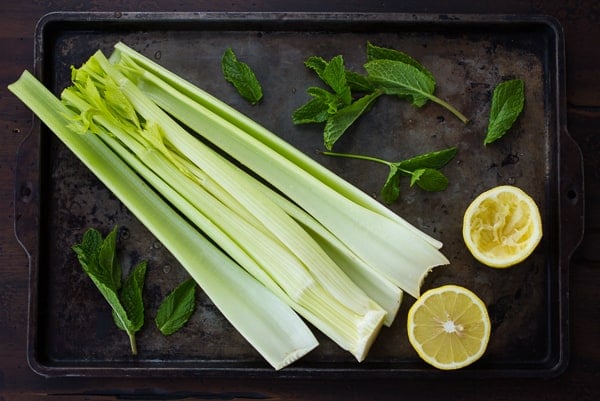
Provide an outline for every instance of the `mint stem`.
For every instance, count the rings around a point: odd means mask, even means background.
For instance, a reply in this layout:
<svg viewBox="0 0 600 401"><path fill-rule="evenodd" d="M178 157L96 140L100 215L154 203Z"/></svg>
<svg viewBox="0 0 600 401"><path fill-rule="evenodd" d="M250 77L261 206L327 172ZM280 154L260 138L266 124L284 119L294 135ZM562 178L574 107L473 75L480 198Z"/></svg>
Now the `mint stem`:
<svg viewBox="0 0 600 401"><path fill-rule="evenodd" d="M399 163L394 163L378 158L370 156L364 155L344 153L325 151L324 150L323 154L328 156L341 157L356 159L369 161L378 163L386 165L391 168L396 165L397 170L407 175L412 175L413 173L412 171L401 168L397 164Z"/></svg>
<svg viewBox="0 0 600 401"><path fill-rule="evenodd" d="M137 355L137 347L136 343L135 334L134 332L130 332L128 331L127 333L129 337L130 341L131 351L133 355Z"/></svg>
<svg viewBox="0 0 600 401"><path fill-rule="evenodd" d="M323 154L328 156L341 157L357 159L370 161L379 163L384 164L389 166L391 163L385 160L374 157L363 155L344 153L325 151L324 150Z"/></svg>
<svg viewBox="0 0 600 401"><path fill-rule="evenodd" d="M465 116L459 111L451 105L445 101L433 95L430 95L429 98L434 102L442 106L448 110L457 117L465 124L467 124L469 120L466 116Z"/></svg>

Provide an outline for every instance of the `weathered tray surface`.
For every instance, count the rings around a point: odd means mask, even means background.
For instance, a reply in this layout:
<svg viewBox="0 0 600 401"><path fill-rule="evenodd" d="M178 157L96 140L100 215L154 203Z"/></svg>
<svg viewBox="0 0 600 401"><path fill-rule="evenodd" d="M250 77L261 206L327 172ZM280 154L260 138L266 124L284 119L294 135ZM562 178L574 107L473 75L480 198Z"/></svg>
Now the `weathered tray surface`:
<svg viewBox="0 0 600 401"><path fill-rule="evenodd" d="M336 377L467 376L548 376L560 373L568 362L568 258L581 235L583 220L581 156L565 130L562 31L553 19L506 16L443 16L388 14L230 14L210 13L180 14L54 13L40 20L36 37L36 75L57 94L69 83L70 65L79 65L99 48L109 55L117 40L128 44L247 114L375 197L387 173L385 167L357 161L328 158L320 155L322 126L293 126L290 116L293 110L308 99L304 89L320 83L302 62L312 54L330 58L341 53L350 67L360 72L367 42L402 50L419 60L437 77L437 93L472 119L467 126L433 103L419 109L397 99L383 98L336 146L336 150L374 155L393 160L451 146L459 147L456 159L444 169L451 183L443 193L426 193L403 184L401 199L390 207L413 224L442 241L451 265L433 270L423 286L427 288L454 282L476 291L488 305L493 329L488 351L482 360L459 372L439 372L421 362L408 343L405 326L407 309L414 301L407 295L394 326L382 331L366 360L361 364L318 333L322 346L282 372L274 372L226 321L203 294L199 298L197 311L185 329L166 339L151 325L159 300L188 274L99 181L39 122L20 149L17 188L17 235L31 257L31 287L29 359L32 368L42 375L187 376L194 375ZM463 244L460 232L463 210L478 193L493 186L507 183L520 186L535 198L541 208L545 237L533 256L517 267L507 270L489 269L474 261ZM138 335L139 356L130 356L126 335L114 327L108 307L80 268L70 247L78 241L86 228L92 226L106 232L116 224L120 227L119 247L125 269L144 258L150 262L145 292L147 325ZM524 78L526 85L525 111L509 135L493 145L482 147L493 86L508 78ZM229 46L256 71L266 94L259 106L249 107L222 78L219 58Z"/></svg>

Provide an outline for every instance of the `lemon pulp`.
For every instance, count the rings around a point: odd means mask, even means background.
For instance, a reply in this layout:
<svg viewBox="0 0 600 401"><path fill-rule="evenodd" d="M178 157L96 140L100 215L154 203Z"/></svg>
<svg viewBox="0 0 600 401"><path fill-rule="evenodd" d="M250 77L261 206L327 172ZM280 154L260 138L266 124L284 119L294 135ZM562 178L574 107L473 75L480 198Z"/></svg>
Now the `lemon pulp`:
<svg viewBox="0 0 600 401"><path fill-rule="evenodd" d="M512 266L522 261L529 256L540 242L542 235L542 225L539 210L534 200L518 187L507 185L495 187L479 195L466 209L463 220L463 238L467 247L476 259L488 266L495 267L507 267Z"/></svg>
<svg viewBox="0 0 600 401"><path fill-rule="evenodd" d="M489 339L491 325L485 304L472 292L463 287L452 285L447 285L426 292L413 304L409 311L407 323L407 329L410 343L424 361L437 368L445 370L458 369L466 366L478 360L485 352Z"/></svg>

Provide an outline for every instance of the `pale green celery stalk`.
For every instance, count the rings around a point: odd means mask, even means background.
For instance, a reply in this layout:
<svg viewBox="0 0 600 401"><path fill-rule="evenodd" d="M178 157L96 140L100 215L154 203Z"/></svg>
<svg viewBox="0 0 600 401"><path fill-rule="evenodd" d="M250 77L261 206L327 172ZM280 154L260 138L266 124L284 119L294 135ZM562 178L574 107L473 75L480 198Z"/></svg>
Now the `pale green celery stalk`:
<svg viewBox="0 0 600 401"><path fill-rule="evenodd" d="M212 197L194 190L194 182L188 182L190 174L182 173L167 161L157 158L160 152L154 151L147 152L134 150L142 160L147 159L146 164L166 175L163 180L171 184L173 189L184 191L188 200L193 200L195 205L204 207L204 216L210 215L214 223L218 225L263 267L271 274L292 300L303 307L299 312L308 311L309 315L304 317L354 355L358 360L362 360L380 328L386 313L343 273L305 231L292 219L275 205L269 203L267 198L258 199L259 204L267 207L262 213L261 219L268 222L261 228L265 230L273 224L283 227L273 232L272 238L280 239L287 236L287 245L283 247L240 219L221 213L222 204L215 204ZM262 194L256 190L253 183L247 184L250 176L242 172L209 148L199 143L152 103L144 104L144 94L122 77L115 73L116 81L143 117L150 122L160 121L161 131L167 138L175 133L191 138L194 142L184 142L185 148L178 147L178 152L183 154L195 149L195 162L208 169L217 180L237 190L236 195L243 205L258 201L249 197L259 198ZM98 53L92 57L112 77L114 73L109 65L103 65L102 55ZM99 82L103 79L98 71L88 70L83 65L82 70ZM277 212L286 218L282 223L269 217ZM110 126L109 130L123 141L128 140L118 134L118 127ZM312 246L324 255L315 257L309 251ZM302 280L301 276L306 273L305 268L311 271L310 280ZM305 249L289 249L291 241L296 248L306 244ZM87 65L92 69L97 65L88 61ZM139 142L132 142L129 146L136 147ZM163 151L169 146L156 146ZM86 107L82 107L82 114L86 114ZM144 141L138 136L137 141ZM284 229L292 230L291 234Z"/></svg>
<svg viewBox="0 0 600 401"><path fill-rule="evenodd" d="M318 345L317 341L306 325L292 309L235 263L204 237L155 193L116 155L96 135L73 132L70 127L77 116L26 70L17 81L9 86L9 90L24 102L40 119L129 209L181 263L228 320L255 349L276 369L281 369L300 358Z"/></svg>
<svg viewBox="0 0 600 401"><path fill-rule="evenodd" d="M292 163L283 155L278 153L243 131L238 126L221 118L192 99L179 92L150 72L137 67L135 63L127 62L121 70L134 80L143 91L170 114L225 151L284 193L309 213L351 249L365 262L377 270L396 285L415 297L419 297L421 281L431 268L448 263L447 259L428 241L407 226L354 202L343 195L322 183L319 179ZM128 59L121 54L121 61Z"/></svg>
<svg viewBox="0 0 600 401"><path fill-rule="evenodd" d="M384 322L385 326L390 326L395 318L402 300L402 291L365 263L307 213L292 202L277 193L257 180L254 184L268 197L305 228L310 235L314 238L332 259L364 292L387 312ZM193 175L199 179L209 192L222 199L226 199L225 203L242 218L250 222L254 222L254 216L249 215L241 206L237 206L238 202L215 183L211 178L184 159L177 159L190 171L194 170Z"/></svg>
<svg viewBox="0 0 600 401"><path fill-rule="evenodd" d="M159 122L166 142L211 176L227 191L239 199L240 203L260 220L264 227L272 231L274 236L301 260L307 269L311 270L313 277L349 307L362 313L372 309L373 305L370 299L350 280L307 233L289 216L259 191L249 175L218 154L212 149L192 136L153 102L137 87L110 64L98 51L93 57L108 76L115 81L137 111L145 120Z"/></svg>
<svg viewBox="0 0 600 401"><path fill-rule="evenodd" d="M360 361L364 359L375 337L373 333L375 329L368 323L379 321L379 316L374 319L356 319L352 313L341 313L346 307L331 299L321 291L315 289L314 283L305 283L301 290L289 296L263 269L243 248L251 245L254 249L270 247L258 238L250 238L246 235L234 240L225 234L211 221L196 208L200 200L195 197L193 205L172 188L184 188L194 184L182 179L181 175L171 169L169 163L156 152L148 152L147 163L160 170L169 169L170 173L166 175L165 181L155 174L128 150L122 147L120 143L106 133L102 138L140 174L173 204L180 210L185 210L186 217L219 243L228 254L254 276L307 320L338 344L352 353ZM278 265L277 255L267 255L266 263L272 267ZM218 221L224 216L213 209L212 216Z"/></svg>
<svg viewBox="0 0 600 401"><path fill-rule="evenodd" d="M319 243L323 248L342 269L365 293L382 307L387 313L384 324L390 327L396 316L402 300L403 291L393 284L361 259L311 216L292 202L267 188L263 187L266 194L277 204L304 227Z"/></svg>
<svg viewBox="0 0 600 401"><path fill-rule="evenodd" d="M128 58L138 66L154 74L168 85L214 113L235 125L246 133L284 157L291 163L304 170L323 183L352 201L364 207L389 218L403 225L427 241L438 249L442 248L442 243L418 229L364 192L340 177L300 151L267 129L222 101L127 46L121 42L115 44L115 50L109 59L114 63L129 62L120 58Z"/></svg>

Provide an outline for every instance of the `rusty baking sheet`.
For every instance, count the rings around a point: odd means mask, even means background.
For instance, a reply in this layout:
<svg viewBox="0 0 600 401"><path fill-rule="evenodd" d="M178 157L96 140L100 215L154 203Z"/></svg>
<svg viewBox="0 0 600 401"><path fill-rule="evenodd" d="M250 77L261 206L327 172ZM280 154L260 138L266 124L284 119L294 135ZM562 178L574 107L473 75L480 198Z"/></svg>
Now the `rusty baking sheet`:
<svg viewBox="0 0 600 401"><path fill-rule="evenodd" d="M34 371L45 376L101 376L186 377L191 376L341 378L552 376L562 373L568 362L568 261L583 232L583 184L580 152L566 132L563 39L560 26L552 19L540 17L453 15L256 13L54 13L40 20L36 35L35 74L57 94L69 83L71 65L78 66L99 48L109 55L115 42L122 41L242 111L375 197L387 173L382 166L322 156L321 126L293 126L290 116L293 110L308 99L305 89L319 82L302 64L309 55L329 58L342 53L348 66L360 72L367 42L404 51L422 62L437 79L436 94L467 114L472 121L466 126L434 103L418 109L396 99L383 98L336 144L337 150L374 155L392 160L457 145L457 158L444 169L451 186L442 193L426 193L403 185L401 199L390 207L419 228L442 241L451 266L437 268L426 278L425 289L453 282L477 292L490 308L492 334L487 353L480 361L458 372L440 372L421 362L408 343L405 326L407 310L414 300L407 295L394 325L382 331L365 361L360 364L317 331L321 346L282 372L274 372L228 323L202 293L198 298L198 309L184 330L165 338L151 324L159 300L188 274L123 205L38 121L20 149L16 193L16 233L30 257L29 363ZM536 252L517 268L500 270L483 267L470 256L460 237L463 210L478 193L493 186L507 183L520 186L535 198L541 208L545 237ZM150 261L145 293L147 325L137 336L139 355L130 356L127 336L115 328L107 305L80 268L70 248L90 225L106 232L115 225L120 226L119 247L124 269L143 259ZM484 148L482 144L493 86L508 78L524 78L526 85L526 108L514 128L503 140ZM219 58L229 46L256 71L265 91L262 104L249 107L222 78Z"/></svg>

